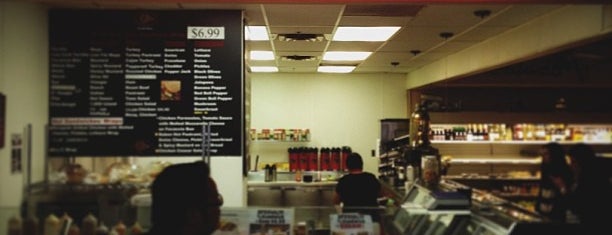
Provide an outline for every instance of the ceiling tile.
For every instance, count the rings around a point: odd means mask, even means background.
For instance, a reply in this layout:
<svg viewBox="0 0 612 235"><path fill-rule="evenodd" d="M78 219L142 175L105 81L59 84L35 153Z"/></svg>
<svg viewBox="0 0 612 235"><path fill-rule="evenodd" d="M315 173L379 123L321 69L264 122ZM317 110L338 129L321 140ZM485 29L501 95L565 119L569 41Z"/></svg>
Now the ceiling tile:
<svg viewBox="0 0 612 235"><path fill-rule="evenodd" d="M392 53L388 52L384 53L379 52L372 55L366 61L362 62L360 66L384 66L395 67L390 63L393 62L399 62L399 63L398 67L402 65L403 61L408 61L410 58L415 57L411 54L407 53L396 53L398 52Z"/></svg>
<svg viewBox="0 0 612 235"><path fill-rule="evenodd" d="M248 41L246 44L249 50L262 50L271 51L272 49L272 47L269 41Z"/></svg>
<svg viewBox="0 0 612 235"><path fill-rule="evenodd" d="M290 26L332 26L336 25L337 20L343 8L343 5L320 4L316 5L286 4L270 4L264 6L266 16L271 27Z"/></svg>
<svg viewBox="0 0 612 235"><path fill-rule="evenodd" d="M354 42L336 41L332 41L329 46L327 50L328 51L368 51L372 52L377 50L384 43L382 42Z"/></svg>
<svg viewBox="0 0 612 235"><path fill-rule="evenodd" d="M454 53L455 53L471 46L475 44L472 42L468 42L451 40L449 42L441 44L441 45L430 51L427 53L434 53L438 52L447 54Z"/></svg>
<svg viewBox="0 0 612 235"><path fill-rule="evenodd" d="M402 41L394 40L387 42L384 46L379 49L379 52L404 52L408 53L413 50L419 50L422 52L424 52L438 44L442 42L442 40L437 38L430 37L430 40L424 40L418 39L408 40Z"/></svg>
<svg viewBox="0 0 612 235"><path fill-rule="evenodd" d="M373 16L343 16L340 21L339 26L404 26L412 17L395 17Z"/></svg>
<svg viewBox="0 0 612 235"><path fill-rule="evenodd" d="M460 41L467 41L478 42L483 41L494 36L498 35L503 32L508 30L512 28L511 27L505 26L482 26L473 29L455 37L453 40Z"/></svg>
<svg viewBox="0 0 612 235"><path fill-rule="evenodd" d="M507 26L514 27L525 23L530 20L552 11L562 6L563 5L553 5L555 4L543 5L530 4L526 5L514 5L509 7L502 13L488 20L483 26Z"/></svg>
<svg viewBox="0 0 612 235"><path fill-rule="evenodd" d="M325 49L327 42L304 42L300 41L288 42L283 42L275 41L274 44L275 49L278 51L284 52L288 51L299 52L310 52L317 51L321 52Z"/></svg>

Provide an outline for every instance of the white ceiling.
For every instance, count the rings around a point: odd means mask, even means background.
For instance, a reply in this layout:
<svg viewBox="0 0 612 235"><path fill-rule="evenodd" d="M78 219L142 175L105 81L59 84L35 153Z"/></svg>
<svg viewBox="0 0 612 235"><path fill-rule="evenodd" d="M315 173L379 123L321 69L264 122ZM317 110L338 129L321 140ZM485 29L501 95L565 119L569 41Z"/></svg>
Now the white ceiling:
<svg viewBox="0 0 612 235"><path fill-rule="evenodd" d="M278 66L280 72L316 72L324 52L337 50L352 51L374 51L372 55L364 61L359 63L353 73L407 73L424 65L471 46L555 10L562 6L553 4L516 4L512 5L500 4L418 4L414 3L372 4L270 4L243 3L256 1L237 1L241 4L223 4L221 0L213 1L176 0L162 1L79 0L78 0L29 0L46 4L52 7L98 9L239 9L245 10L246 24L252 26L267 26L274 40L268 41L250 41L246 43L247 50L274 50L276 61L247 61L247 66ZM300 41L286 42L278 40L278 34L321 34L330 38L338 26L401 26L400 31L386 42L333 42L326 40L316 42ZM294 55L305 56L315 56L313 61L289 61L281 57ZM474 12L479 10L488 10L492 13L486 17L475 16ZM439 36L443 32L454 33L453 37L447 38ZM410 52L415 50L422 52L417 54Z"/></svg>

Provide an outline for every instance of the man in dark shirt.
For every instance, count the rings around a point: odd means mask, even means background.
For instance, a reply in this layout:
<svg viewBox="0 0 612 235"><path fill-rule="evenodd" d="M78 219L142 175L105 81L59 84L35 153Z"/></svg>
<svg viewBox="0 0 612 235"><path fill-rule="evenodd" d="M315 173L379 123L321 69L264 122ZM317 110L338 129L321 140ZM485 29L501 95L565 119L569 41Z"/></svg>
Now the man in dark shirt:
<svg viewBox="0 0 612 235"><path fill-rule="evenodd" d="M333 200L335 205L339 205L342 203L343 212L355 212L369 214L372 216L373 221L378 221L378 198L383 196L380 182L378 180L373 174L363 171L363 161L361 157L358 153L350 153L346 160L346 163L349 173L338 180Z"/></svg>

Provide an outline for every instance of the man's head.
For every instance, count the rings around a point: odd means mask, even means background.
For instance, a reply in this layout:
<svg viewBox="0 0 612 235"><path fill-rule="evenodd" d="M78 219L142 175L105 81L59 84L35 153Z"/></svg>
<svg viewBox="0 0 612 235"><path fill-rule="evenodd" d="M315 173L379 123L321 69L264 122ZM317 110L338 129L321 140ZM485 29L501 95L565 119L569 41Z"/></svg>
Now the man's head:
<svg viewBox="0 0 612 235"><path fill-rule="evenodd" d="M164 169L156 178L152 185L152 211L151 218L153 234L166 234L170 232L177 234L211 234L217 227L219 223L220 211L220 207L223 203L214 181L210 176L210 172L207 164L201 161L196 162L171 165Z"/></svg>
<svg viewBox="0 0 612 235"><path fill-rule="evenodd" d="M354 152L348 155L346 159L346 165L349 170L362 170L363 168L363 161L361 157L358 153Z"/></svg>

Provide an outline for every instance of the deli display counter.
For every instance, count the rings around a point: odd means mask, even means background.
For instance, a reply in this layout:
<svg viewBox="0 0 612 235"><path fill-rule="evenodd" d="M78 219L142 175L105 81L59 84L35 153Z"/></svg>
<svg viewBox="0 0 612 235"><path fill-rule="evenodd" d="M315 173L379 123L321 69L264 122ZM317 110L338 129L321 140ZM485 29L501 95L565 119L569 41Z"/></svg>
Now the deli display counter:
<svg viewBox="0 0 612 235"><path fill-rule="evenodd" d="M380 221L372 221L363 217L356 217L359 222L350 226L361 226L363 234L404 235L419 234L451 234L455 235L484 234L496 235L531 234L580 234L576 224L559 225L550 223L538 215L527 210L514 203L484 191L474 189L452 181L443 179L435 189L427 188L417 184L411 185L407 188L397 188L395 198L400 198L400 203L381 206L373 209L379 214ZM329 204L317 205L321 192L332 192L333 185L320 185L302 182L291 185L280 182L258 182L251 185L259 190L266 184L271 187L282 187L278 191L285 191L290 186L292 195L285 195L294 206L287 204L279 206L261 204L242 207L222 207L221 229L234 229L233 234L250 234L253 230L266 233L267 229L282 229L283 234L339 234L343 232L341 223L346 216L356 216L348 213L341 214L339 208ZM98 227L103 222L109 229L122 224L130 228L140 225L145 232L149 228L150 194L125 186L125 188L107 189L81 188L44 189L52 195L65 195L59 198L31 197L22 215L24 223L33 212L39 219L39 231L44 231L44 222L50 213L60 218L66 213L74 219L72 223L80 227L84 223L83 219L91 214L98 218ZM88 195L96 200L74 200L69 194L79 191L79 195ZM282 224L267 224L258 218L268 218L273 215L277 216L275 223L282 220ZM296 201L301 195L307 198L302 201ZM61 204L62 200L71 204ZM1 223L8 224L7 220Z"/></svg>
<svg viewBox="0 0 612 235"><path fill-rule="evenodd" d="M432 189L416 185L409 187L406 191L402 205L393 212L388 214L385 226L387 234L399 234L403 235L420 234L478 234L482 235L527 234L579 234L579 224L553 224L542 217L516 204L481 190L473 189L453 181L443 180L438 188Z"/></svg>

